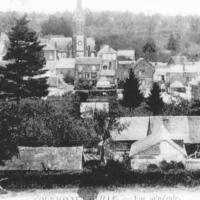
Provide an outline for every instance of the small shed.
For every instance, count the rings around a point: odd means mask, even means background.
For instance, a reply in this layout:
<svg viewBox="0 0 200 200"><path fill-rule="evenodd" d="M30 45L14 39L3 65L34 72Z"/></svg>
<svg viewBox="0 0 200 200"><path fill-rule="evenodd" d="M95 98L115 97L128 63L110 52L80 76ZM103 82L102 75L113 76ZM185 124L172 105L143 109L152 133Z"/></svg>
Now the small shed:
<svg viewBox="0 0 200 200"><path fill-rule="evenodd" d="M19 147L19 154L17 157L13 157L12 160L7 161L4 166L0 166L0 171L48 171L46 170L55 171L81 171L82 169L83 155L83 147L81 146L79 147L64 147L60 148L54 147Z"/></svg>
<svg viewBox="0 0 200 200"><path fill-rule="evenodd" d="M171 140L170 135L168 131L164 126L162 123L160 126L155 126L156 128L152 130L151 129L151 134L144 139L133 144L132 144L129 156L131 160L131 165L132 169L137 170L145 170L147 169L149 165L154 164L158 166L160 162L165 161L169 162L173 161L186 163L185 162L185 160L187 156L186 151L185 149L177 144Z"/></svg>

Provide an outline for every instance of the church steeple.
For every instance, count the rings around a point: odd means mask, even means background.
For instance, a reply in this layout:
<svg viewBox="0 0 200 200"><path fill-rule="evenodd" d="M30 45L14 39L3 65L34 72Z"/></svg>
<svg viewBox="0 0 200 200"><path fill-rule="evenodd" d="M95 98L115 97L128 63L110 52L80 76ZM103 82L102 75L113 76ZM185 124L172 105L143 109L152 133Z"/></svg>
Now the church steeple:
<svg viewBox="0 0 200 200"><path fill-rule="evenodd" d="M85 33L85 17L84 12L82 8L82 0L77 0L76 11L75 9L74 18L74 26L73 30L74 46L74 53L75 57L84 57L85 53L86 46Z"/></svg>

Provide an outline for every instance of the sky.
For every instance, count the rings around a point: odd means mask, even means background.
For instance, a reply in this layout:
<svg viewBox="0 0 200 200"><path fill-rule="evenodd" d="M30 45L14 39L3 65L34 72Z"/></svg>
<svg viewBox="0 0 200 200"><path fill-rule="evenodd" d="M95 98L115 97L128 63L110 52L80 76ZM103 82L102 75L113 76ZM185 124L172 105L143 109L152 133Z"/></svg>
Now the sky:
<svg viewBox="0 0 200 200"><path fill-rule="evenodd" d="M97 11L109 10L114 11L128 11L132 12L136 14L139 13L143 13L148 15L155 14L172 15L170 16L179 15L200 15L200 0L83 0L83 8L92 10ZM47 13L62 12L67 10L72 12L76 6L76 0L0 0L0 10L3 11L13 10L25 12L42 12Z"/></svg>

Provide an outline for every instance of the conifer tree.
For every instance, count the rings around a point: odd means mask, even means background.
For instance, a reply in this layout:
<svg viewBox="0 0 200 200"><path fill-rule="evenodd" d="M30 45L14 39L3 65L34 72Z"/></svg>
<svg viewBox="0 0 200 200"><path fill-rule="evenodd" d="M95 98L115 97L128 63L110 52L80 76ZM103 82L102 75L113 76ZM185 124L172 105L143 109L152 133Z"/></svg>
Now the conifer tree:
<svg viewBox="0 0 200 200"><path fill-rule="evenodd" d="M140 90L140 85L139 81L135 75L132 69L130 71L129 78L127 78L124 84L123 99L122 103L123 105L124 106L130 108L130 111L134 110L137 107L142 103L143 99L143 95Z"/></svg>
<svg viewBox="0 0 200 200"><path fill-rule="evenodd" d="M15 26L11 30L8 35L10 43L8 48L7 53L4 58L4 59L8 61L7 65L3 71L3 82L1 86L1 90L6 98L11 98L16 100L19 105L19 103L21 98L32 97L42 97L47 96L48 92L48 86L46 77L42 76L46 71L44 70L45 60L43 49L44 46L40 44L37 37L36 32L29 29L28 25L29 21L27 20L26 16L24 16L17 20Z"/></svg>
<svg viewBox="0 0 200 200"><path fill-rule="evenodd" d="M149 97L147 99L148 110L149 110L155 115L161 113L164 106L164 103L161 96L161 90L158 84L156 83L154 83L152 89L151 88L151 93Z"/></svg>

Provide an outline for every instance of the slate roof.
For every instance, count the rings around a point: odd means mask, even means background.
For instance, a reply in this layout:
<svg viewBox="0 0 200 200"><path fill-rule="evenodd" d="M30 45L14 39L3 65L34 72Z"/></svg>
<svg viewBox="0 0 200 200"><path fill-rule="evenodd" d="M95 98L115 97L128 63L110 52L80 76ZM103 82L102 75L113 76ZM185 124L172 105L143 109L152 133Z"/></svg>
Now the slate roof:
<svg viewBox="0 0 200 200"><path fill-rule="evenodd" d="M92 57L86 57L82 58L77 58L75 62L75 64L82 65L101 65L102 64L102 60L98 58Z"/></svg>
<svg viewBox="0 0 200 200"><path fill-rule="evenodd" d="M200 142L200 116L191 116L193 117L188 117L189 134L189 139L190 140L186 141L186 143L199 144Z"/></svg>
<svg viewBox="0 0 200 200"><path fill-rule="evenodd" d="M173 82L170 86L170 88L185 88L183 84L181 82L177 81Z"/></svg>
<svg viewBox="0 0 200 200"><path fill-rule="evenodd" d="M116 51L108 45L104 45L98 53L98 57L102 55L103 54L117 54L117 51Z"/></svg>
<svg viewBox="0 0 200 200"><path fill-rule="evenodd" d="M129 156L132 157L133 157L139 153L143 152L149 149L154 146L159 144L164 141L166 141L167 142L181 153L186 156L187 156L186 151L174 142L171 139L171 137L169 131L163 126L165 125L162 125L158 126L154 126L152 130L152 134L148 136L142 140L138 141L133 144L132 144Z"/></svg>
<svg viewBox="0 0 200 200"><path fill-rule="evenodd" d="M185 143L192 144L196 144L200 143L200 116L151 116L150 118L148 117L123 117L119 119L120 124L124 125L125 127L120 133L116 130L111 131L111 137L113 141L117 142L130 141L130 142L144 139L147 135L151 134L152 129L153 130L159 130L159 126L164 126L169 133L170 134L170 138L175 141L179 141L181 140Z"/></svg>
<svg viewBox="0 0 200 200"><path fill-rule="evenodd" d="M111 133L111 137L113 141L119 141L117 142L124 141L135 141L143 139L147 136L149 121L149 117L124 117L119 119L119 123L124 126L124 129L122 131L118 132L118 130L113 130Z"/></svg>
<svg viewBox="0 0 200 200"><path fill-rule="evenodd" d="M11 161L7 161L5 166L0 166L0 171L8 170L18 170L25 171L29 170L34 171L43 171L44 169L53 170L60 171L58 170L69 171L77 171L82 170L83 146L79 146L81 147L65 147L61 148L51 147L40 147L36 148L30 147L19 147L19 154L18 158L14 157Z"/></svg>
<svg viewBox="0 0 200 200"><path fill-rule="evenodd" d="M172 56L170 59L168 64L182 65L185 64L189 63L189 62L186 56Z"/></svg>
<svg viewBox="0 0 200 200"><path fill-rule="evenodd" d="M155 117L151 117L150 120L150 125L152 130L155 127L164 125L164 126L168 131L172 140L184 140L184 142L190 141L189 140L189 131L188 120L187 116L157 116ZM157 129L158 131L158 128Z"/></svg>

